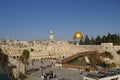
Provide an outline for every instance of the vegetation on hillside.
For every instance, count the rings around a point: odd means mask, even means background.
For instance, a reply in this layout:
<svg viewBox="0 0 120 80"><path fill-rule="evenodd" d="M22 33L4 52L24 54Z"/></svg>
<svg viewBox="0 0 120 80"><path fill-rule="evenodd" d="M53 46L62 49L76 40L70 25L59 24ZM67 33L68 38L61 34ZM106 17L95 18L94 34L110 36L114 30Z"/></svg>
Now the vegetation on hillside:
<svg viewBox="0 0 120 80"><path fill-rule="evenodd" d="M113 59L113 54L112 56L111 52L105 51L105 52L100 54L102 55L100 56L108 58Z"/></svg>
<svg viewBox="0 0 120 80"><path fill-rule="evenodd" d="M103 61L102 61L97 65L102 67L105 68L116 67L116 64L114 63L106 63Z"/></svg>
<svg viewBox="0 0 120 80"><path fill-rule="evenodd" d="M100 66L106 68L112 67L116 67L116 64L114 63L107 63L104 61L100 59L100 57L107 58L105 57L112 59L113 59L113 55L109 52L105 51L104 53L98 53L97 51L92 54L88 55L88 57L90 61L90 65L94 67L96 66Z"/></svg>
<svg viewBox="0 0 120 80"><path fill-rule="evenodd" d="M101 62L100 57L100 55L97 51L92 54L89 54L88 57L90 61L91 66L97 66L95 65L99 64L100 60Z"/></svg>
<svg viewBox="0 0 120 80"><path fill-rule="evenodd" d="M79 42L80 45L100 45L102 43L110 43L111 42L115 45L120 45L120 35L118 34L112 34L108 33L107 35L99 36L98 36L95 38L91 37L91 40L88 36L87 34L84 38L85 39L81 39Z"/></svg>
<svg viewBox="0 0 120 80"><path fill-rule="evenodd" d="M32 49L31 47L31 51L34 51L33 47Z"/></svg>

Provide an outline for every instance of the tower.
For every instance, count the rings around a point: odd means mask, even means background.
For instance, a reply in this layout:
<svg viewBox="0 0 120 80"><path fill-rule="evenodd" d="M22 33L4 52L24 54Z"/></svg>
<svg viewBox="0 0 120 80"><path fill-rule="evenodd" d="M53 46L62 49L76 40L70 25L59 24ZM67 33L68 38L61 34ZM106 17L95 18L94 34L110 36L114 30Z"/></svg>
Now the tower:
<svg viewBox="0 0 120 80"><path fill-rule="evenodd" d="M6 37L6 38L7 43L8 42L10 41L9 36Z"/></svg>
<svg viewBox="0 0 120 80"><path fill-rule="evenodd" d="M54 34L52 30L51 30L49 34L49 38L51 42L52 41L54 40Z"/></svg>

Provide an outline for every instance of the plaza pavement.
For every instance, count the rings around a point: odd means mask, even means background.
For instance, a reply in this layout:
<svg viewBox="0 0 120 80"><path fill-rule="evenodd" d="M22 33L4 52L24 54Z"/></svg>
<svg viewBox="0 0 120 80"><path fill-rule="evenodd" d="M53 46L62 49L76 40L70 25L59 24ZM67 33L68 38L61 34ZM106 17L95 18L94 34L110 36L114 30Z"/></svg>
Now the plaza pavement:
<svg viewBox="0 0 120 80"><path fill-rule="evenodd" d="M42 61L35 61L33 67L31 62L30 60L28 67L27 65L27 69L34 68L39 68L40 70L37 71L32 73L29 75L28 74L28 78L24 80L43 80L41 78L41 74L44 73L51 71L54 71L55 75L56 73L57 78L49 79L52 80L58 80L58 78L65 78L67 80L83 80L83 75L85 74L81 74L80 75L79 70L75 69L64 68L62 67L58 67L54 65L54 61L53 63L53 65L51 61L47 60L43 60L43 63L40 62ZM41 66L45 66L49 65L52 64L52 66L50 67L45 69L41 69L40 67Z"/></svg>

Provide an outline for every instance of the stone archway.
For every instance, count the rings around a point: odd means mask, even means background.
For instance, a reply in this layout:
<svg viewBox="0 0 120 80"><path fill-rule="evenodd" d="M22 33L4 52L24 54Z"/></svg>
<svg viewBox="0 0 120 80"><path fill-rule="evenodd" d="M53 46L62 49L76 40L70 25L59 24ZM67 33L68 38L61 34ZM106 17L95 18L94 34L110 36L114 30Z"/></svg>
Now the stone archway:
<svg viewBox="0 0 120 80"><path fill-rule="evenodd" d="M14 59L17 57L13 56Z"/></svg>

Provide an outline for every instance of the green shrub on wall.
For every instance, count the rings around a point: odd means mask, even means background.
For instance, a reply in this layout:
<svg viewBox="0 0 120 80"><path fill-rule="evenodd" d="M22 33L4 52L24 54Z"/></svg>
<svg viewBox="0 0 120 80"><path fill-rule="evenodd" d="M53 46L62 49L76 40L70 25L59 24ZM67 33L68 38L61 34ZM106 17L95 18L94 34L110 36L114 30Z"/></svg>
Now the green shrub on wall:
<svg viewBox="0 0 120 80"><path fill-rule="evenodd" d="M120 55L120 50L118 50L117 53L118 54Z"/></svg>

